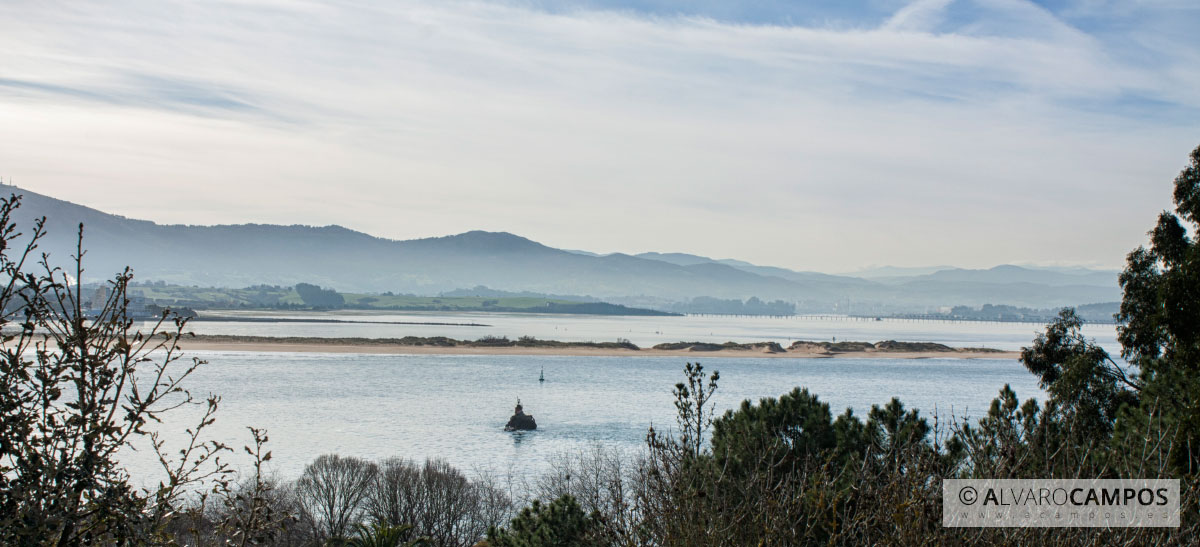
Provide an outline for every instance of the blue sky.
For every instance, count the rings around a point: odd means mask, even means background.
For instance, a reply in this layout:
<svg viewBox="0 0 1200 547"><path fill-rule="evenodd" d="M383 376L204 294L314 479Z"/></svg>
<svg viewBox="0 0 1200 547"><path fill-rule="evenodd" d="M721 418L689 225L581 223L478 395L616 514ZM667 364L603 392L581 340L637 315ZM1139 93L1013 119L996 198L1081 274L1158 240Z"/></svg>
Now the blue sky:
<svg viewBox="0 0 1200 547"><path fill-rule="evenodd" d="M169 223L335 224L398 240L478 229L511 231L553 246L603 252L680 251L818 271L844 271L879 264L985 267L1005 262L1117 266L1169 203L1170 182L1200 139L1200 3L1180 1L870 0L862 2L487 1L483 2L277 0L60 2L8 1L0 5L0 102L0 176L32 189L123 215Z"/></svg>

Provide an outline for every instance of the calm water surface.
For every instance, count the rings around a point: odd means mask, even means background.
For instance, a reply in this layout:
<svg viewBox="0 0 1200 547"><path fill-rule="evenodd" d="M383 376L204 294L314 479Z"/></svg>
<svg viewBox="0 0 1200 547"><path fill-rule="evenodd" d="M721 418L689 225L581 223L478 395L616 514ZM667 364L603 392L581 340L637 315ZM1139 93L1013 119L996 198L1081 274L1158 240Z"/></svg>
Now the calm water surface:
<svg viewBox="0 0 1200 547"><path fill-rule="evenodd" d="M275 472L285 478L295 478L316 455L332 452L374 459L395 456L417 459L440 457L469 472L490 472L505 477L533 477L547 470L551 456L587 449L597 442L619 449L640 450L648 427L674 426L672 386L681 380L685 359L672 357L592 357L334 354L303 353L194 352L208 361L187 383L194 394L215 393L224 397L212 437L238 447L247 441L246 425L269 430ZM1020 398L1044 397L1033 377L1016 360L710 358L698 356L707 371L720 370L720 388L715 399L718 412L734 407L744 399L782 395L797 386L806 387L829 403L835 415L850 407L859 415L895 396L924 415L979 416L1004 384L1011 384ZM540 425L538 431L518 434L501 431L518 397ZM146 452L123 454L135 477L152 477L156 468ZM187 422L180 413L163 425L163 431L177 438ZM546 382L538 383L538 374L544 369Z"/></svg>
<svg viewBox="0 0 1200 547"><path fill-rule="evenodd" d="M364 337L443 336L472 340L487 336L516 338L524 335L563 341L614 341L623 337L645 348L659 343L680 341L739 342L775 341L785 345L796 340L842 340L875 342L888 339L917 342L934 342L963 347L990 347L1012 351L1028 346L1043 324L958 321L873 320L834 316L814 317L687 316L677 317L635 317L543 314L465 313L406 313L369 311L309 312L257 312L201 311L205 317L301 318L334 319L366 322L345 324L313 323L206 321L190 323L190 328L200 334L323 337ZM1113 325L1087 325L1084 331L1109 351L1119 350ZM391 325L382 322L479 323L487 326Z"/></svg>

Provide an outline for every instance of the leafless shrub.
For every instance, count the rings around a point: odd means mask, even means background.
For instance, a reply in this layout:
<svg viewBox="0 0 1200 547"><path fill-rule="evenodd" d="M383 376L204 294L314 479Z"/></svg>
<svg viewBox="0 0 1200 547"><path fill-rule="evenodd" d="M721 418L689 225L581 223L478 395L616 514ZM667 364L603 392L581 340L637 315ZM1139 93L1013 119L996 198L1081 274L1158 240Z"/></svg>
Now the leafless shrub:
<svg viewBox="0 0 1200 547"><path fill-rule="evenodd" d="M389 526L412 525L412 535L427 537L436 546L471 546L484 536L489 526L498 525L512 514L512 501L507 495L488 480L471 481L460 471L443 460L428 460L420 466L410 460L395 458L381 462L370 495L366 500L367 514L377 523Z"/></svg>
<svg viewBox="0 0 1200 547"><path fill-rule="evenodd" d="M364 518L367 498L370 494L378 472L376 464L357 458L328 454L320 456L305 468L303 474L296 482L294 488L301 522L308 527L316 538L337 541L344 540Z"/></svg>
<svg viewBox="0 0 1200 547"><path fill-rule="evenodd" d="M552 458L550 462L551 471L538 478L532 492L538 500L556 500L565 495L571 495L586 513L598 513L605 531L604 536L621 545L639 545L637 530L641 516L637 510L635 500L636 485L639 481L638 466L640 455L607 447L597 442L587 449L572 454L564 453Z"/></svg>
<svg viewBox="0 0 1200 547"><path fill-rule="evenodd" d="M125 293L133 274L128 269L109 282L107 300L86 304L80 281L83 275L83 228L81 224L70 274L52 265L47 254L37 258L36 248L44 233L44 218L36 221L27 237L17 230L12 214L19 206L19 196L0 200L0 384L0 544L156 543L190 487L207 480L220 480L231 471L218 458L229 448L202 435L217 408L218 397L194 397L184 388L184 380L204 362L183 359L178 343L187 320L165 312L149 330L136 329ZM134 488L116 453L147 437L166 474L155 489L145 491ZM169 446L146 427L176 409L195 404L207 409L190 430L184 447Z"/></svg>

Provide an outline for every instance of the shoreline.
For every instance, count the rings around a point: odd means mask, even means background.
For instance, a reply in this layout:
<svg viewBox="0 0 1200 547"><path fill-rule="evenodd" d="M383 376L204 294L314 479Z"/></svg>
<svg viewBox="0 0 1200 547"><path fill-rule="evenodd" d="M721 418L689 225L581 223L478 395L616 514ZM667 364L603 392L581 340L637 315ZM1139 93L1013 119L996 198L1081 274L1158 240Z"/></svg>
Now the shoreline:
<svg viewBox="0 0 1200 547"><path fill-rule="evenodd" d="M257 323L306 323L329 324L353 324L439 326L472 327L489 327L493 325L478 323L421 322L409 321L368 321L337 319L301 318L262 317L212 316L196 316L188 318L188 322L234 322Z"/></svg>
<svg viewBox="0 0 1200 547"><path fill-rule="evenodd" d="M753 349L723 349L712 351L703 351L684 349L635 349L612 347L592 347L567 343L554 347L498 346L446 346L399 344L385 339L342 338L320 339L294 339L263 337L242 337L211 335L181 338L178 347L183 351L237 351L254 352L422 355L498 355L620 357L684 357L697 360L704 357L735 358L863 359L868 358L913 359L947 358L962 359L1017 359L1021 353L1016 351L976 350L969 348L955 348L951 351L841 351L793 350L776 352Z"/></svg>

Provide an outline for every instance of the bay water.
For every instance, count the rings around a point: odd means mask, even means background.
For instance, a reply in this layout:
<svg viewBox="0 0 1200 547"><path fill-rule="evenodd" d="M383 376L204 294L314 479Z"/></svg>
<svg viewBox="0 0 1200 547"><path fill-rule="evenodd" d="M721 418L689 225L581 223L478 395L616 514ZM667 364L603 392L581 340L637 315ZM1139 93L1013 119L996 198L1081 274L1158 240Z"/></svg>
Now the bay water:
<svg viewBox="0 0 1200 547"><path fill-rule="evenodd" d="M894 359L716 358L699 353L688 357L634 357L479 355L403 355L222 351L193 351L187 354L207 360L185 383L194 395L216 394L222 397L217 419L205 436L239 448L249 441L248 426L267 429L273 458L268 468L282 479L293 479L318 455L331 453L377 460L390 457L444 459L471 475L487 474L510 481L533 480L550 469L552 459L600 446L626 452L642 450L649 427L669 432L676 428L672 391L688 361L701 363L707 372L720 371L719 388L713 401L717 415L747 400L779 396L797 387L806 388L828 403L834 416L850 409L859 417L894 397L944 426L951 420L978 419L1006 383L1022 398L1046 398L1035 379L1016 359ZM611 341L624 337L643 347L666 341L740 342L809 340L918 341L1015 350L1028 345L1043 325L1020 323L872 320L838 317L780 318L750 317L615 317L506 314L350 313L229 314L234 320L249 317L267 321L202 321L188 325L196 333L280 336L352 337L448 336L467 340L485 336L534 336L542 339ZM144 450L122 453L122 460L146 486L159 476L154 458ZM538 422L537 431L512 433L501 430L518 400ZM198 413L174 412L158 429L177 444ZM1112 325L1089 326L1087 333L1111 351L1117 348ZM363 323L302 323L270 321L270 317L359 321ZM397 321L484 324L473 327L386 324ZM233 459L237 467L249 464L244 454Z"/></svg>

